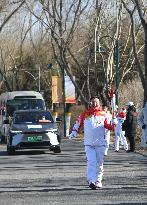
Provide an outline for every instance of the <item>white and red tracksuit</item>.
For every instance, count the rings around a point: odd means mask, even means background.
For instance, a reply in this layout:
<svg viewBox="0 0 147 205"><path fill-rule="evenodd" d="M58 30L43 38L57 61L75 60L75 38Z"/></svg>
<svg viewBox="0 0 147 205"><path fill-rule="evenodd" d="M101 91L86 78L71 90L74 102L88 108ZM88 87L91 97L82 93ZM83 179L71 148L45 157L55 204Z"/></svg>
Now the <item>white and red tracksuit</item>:
<svg viewBox="0 0 147 205"><path fill-rule="evenodd" d="M103 169L104 155L107 143L105 137L105 128L110 130L113 129L113 125L109 123L105 112L100 109L101 108L95 107L97 108L90 108L82 113L78 120L73 128L73 137L76 137L75 133L76 131L78 132L83 125L84 127L84 141L85 149L87 160L87 180L89 184L98 182L101 183L103 173Z"/></svg>
<svg viewBox="0 0 147 205"><path fill-rule="evenodd" d="M105 129L105 134L106 144L105 155L107 155L109 147L110 141L110 134L111 134L109 129ZM112 123L112 115L108 110L106 113L107 122L110 124Z"/></svg>
<svg viewBox="0 0 147 205"><path fill-rule="evenodd" d="M147 102L146 102L144 107L143 107L139 113L137 120L139 126L142 130L141 145L141 147L146 148L147 146ZM145 127L143 130L142 126L145 125Z"/></svg>
<svg viewBox="0 0 147 205"><path fill-rule="evenodd" d="M128 144L125 136L125 131L122 131L122 124L124 121L126 117L126 113L125 110L122 110L116 117L115 122L116 126L115 127L115 150L118 151L119 151L119 146L120 138L121 138L124 148L127 152L128 148Z"/></svg>

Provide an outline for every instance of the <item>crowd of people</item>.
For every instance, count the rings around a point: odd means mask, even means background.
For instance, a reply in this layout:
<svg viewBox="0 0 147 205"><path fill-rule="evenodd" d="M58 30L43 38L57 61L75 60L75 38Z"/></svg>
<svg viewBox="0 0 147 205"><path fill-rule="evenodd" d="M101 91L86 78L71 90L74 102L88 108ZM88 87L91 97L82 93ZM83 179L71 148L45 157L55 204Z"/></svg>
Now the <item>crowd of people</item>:
<svg viewBox="0 0 147 205"><path fill-rule="evenodd" d="M90 100L89 107L83 112L79 116L76 122L73 127L69 137L71 139L75 139L80 131L81 128L84 127L84 143L87 162L87 181L90 188L93 189L102 188L102 180L104 172L103 164L105 156L108 154L109 147L111 135L111 133L114 133L114 151L119 153L120 143L126 152L135 152L135 142L137 127L137 123L141 127L143 131L142 140L142 145L147 147L147 102L139 114L138 112L137 114L135 106L133 102L128 102L124 107L120 109L116 106L115 110L111 111L110 107L106 105L100 105L99 98L94 96Z"/></svg>

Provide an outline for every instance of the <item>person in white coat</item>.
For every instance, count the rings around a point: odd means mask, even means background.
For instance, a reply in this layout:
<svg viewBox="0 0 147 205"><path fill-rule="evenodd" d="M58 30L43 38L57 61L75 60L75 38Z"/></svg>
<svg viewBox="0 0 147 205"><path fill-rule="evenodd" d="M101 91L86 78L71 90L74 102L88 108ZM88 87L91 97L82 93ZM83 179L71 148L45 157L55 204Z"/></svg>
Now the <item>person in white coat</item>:
<svg viewBox="0 0 147 205"><path fill-rule="evenodd" d="M142 130L141 145L142 147L146 148L147 146L147 103L146 101L145 105L139 113L138 116L137 121L139 126Z"/></svg>
<svg viewBox="0 0 147 205"><path fill-rule="evenodd" d="M106 143L105 156L107 156L110 142L110 137L111 133L109 129L105 129L105 135ZM103 111L106 112L106 116L107 118L109 123L112 123L112 115L110 111L108 106L104 104L102 106Z"/></svg>
<svg viewBox="0 0 147 205"><path fill-rule="evenodd" d="M104 170L103 169L104 156L106 145L105 133L105 129L110 129L110 130L114 128L114 125L108 123L108 120L106 114L102 109L100 105L99 99L97 97L93 97L92 99L91 97L91 107L85 110L78 118L78 119L73 127L72 131L70 135L70 139L73 139L77 137L77 134L82 126L84 126L84 143L87 161L87 181L91 189L102 188L102 179Z"/></svg>
<svg viewBox="0 0 147 205"><path fill-rule="evenodd" d="M115 151L118 152L119 150L119 146L120 138L122 139L123 147L124 145L124 150L127 151L128 149L128 145L125 135L125 131L122 130L122 125L126 117L126 109L124 108L123 107L121 111L120 109L120 111L117 115L115 121L116 126L115 129Z"/></svg>

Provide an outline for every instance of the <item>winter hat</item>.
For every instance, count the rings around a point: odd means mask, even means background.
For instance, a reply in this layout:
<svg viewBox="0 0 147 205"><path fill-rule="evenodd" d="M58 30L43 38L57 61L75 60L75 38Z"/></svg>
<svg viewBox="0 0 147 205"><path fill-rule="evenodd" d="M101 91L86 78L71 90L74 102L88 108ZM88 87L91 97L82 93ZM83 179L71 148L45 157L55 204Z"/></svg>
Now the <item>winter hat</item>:
<svg viewBox="0 0 147 205"><path fill-rule="evenodd" d="M122 107L119 112L117 116L119 118L123 118L123 120L126 116L126 108L124 107Z"/></svg>
<svg viewBox="0 0 147 205"><path fill-rule="evenodd" d="M125 105L129 106L133 106L135 104L133 102L129 102Z"/></svg>
<svg viewBox="0 0 147 205"><path fill-rule="evenodd" d="M125 118L126 117L126 113L124 112L120 112L118 115L119 118Z"/></svg>

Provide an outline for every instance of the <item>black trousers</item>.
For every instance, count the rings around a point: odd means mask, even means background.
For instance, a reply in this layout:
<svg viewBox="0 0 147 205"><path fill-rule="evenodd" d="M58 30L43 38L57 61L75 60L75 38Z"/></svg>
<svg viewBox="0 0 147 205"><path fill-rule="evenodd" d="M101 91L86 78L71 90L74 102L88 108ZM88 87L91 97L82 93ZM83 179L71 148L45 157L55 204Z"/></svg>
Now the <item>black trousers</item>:
<svg viewBox="0 0 147 205"><path fill-rule="evenodd" d="M128 138L130 145L130 150L133 151L135 150L135 136L129 136Z"/></svg>

